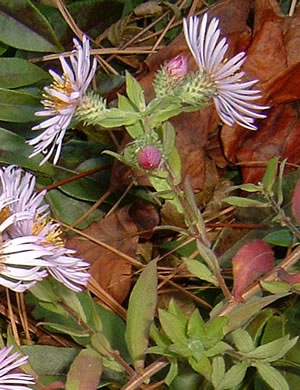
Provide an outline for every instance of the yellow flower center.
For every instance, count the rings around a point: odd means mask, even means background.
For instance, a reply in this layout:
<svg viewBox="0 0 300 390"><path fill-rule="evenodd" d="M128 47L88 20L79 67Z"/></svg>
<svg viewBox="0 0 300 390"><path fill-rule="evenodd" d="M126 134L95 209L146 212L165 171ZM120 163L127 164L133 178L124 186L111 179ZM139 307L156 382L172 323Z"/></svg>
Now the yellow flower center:
<svg viewBox="0 0 300 390"><path fill-rule="evenodd" d="M72 82L70 80L68 75L66 74L62 75L63 82L60 82L56 80L52 81L54 82L50 85L50 89L54 90L63 94L67 96L70 96L76 90L74 90ZM43 102L43 104L46 109L50 109L57 112L71 105L70 104L70 103L60 99L60 98L44 93L43 96L45 99ZM71 103L74 104L74 102Z"/></svg>
<svg viewBox="0 0 300 390"><path fill-rule="evenodd" d="M53 245L57 247L63 247L64 245L63 241L61 237L62 233L62 231L59 226L60 225L53 225L47 233L44 238L42 245L46 245L49 244ZM34 235L38 235L45 227L48 223L51 223L51 220L47 217L46 217L42 219L36 219L33 224L32 230L32 234Z"/></svg>

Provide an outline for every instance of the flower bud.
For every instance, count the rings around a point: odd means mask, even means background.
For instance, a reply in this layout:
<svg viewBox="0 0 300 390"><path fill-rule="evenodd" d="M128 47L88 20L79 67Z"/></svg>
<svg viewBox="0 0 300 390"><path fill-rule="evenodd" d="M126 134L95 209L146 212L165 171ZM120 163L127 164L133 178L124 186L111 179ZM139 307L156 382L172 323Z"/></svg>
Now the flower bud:
<svg viewBox="0 0 300 390"><path fill-rule="evenodd" d="M138 156L138 161L141 167L148 170L158 168L160 164L161 160L161 154L159 150L154 146L148 146L143 148L140 152Z"/></svg>
<svg viewBox="0 0 300 390"><path fill-rule="evenodd" d="M171 79L175 80L179 80L183 78L186 74L188 70L188 63L187 58L184 54L179 54L168 62L165 66L167 72Z"/></svg>

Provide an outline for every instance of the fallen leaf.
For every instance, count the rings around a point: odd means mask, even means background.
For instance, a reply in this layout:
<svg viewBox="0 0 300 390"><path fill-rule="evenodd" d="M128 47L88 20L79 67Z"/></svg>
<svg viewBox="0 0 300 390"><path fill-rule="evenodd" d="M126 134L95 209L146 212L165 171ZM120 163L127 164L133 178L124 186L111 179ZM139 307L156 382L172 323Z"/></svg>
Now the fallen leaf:
<svg viewBox="0 0 300 390"><path fill-rule="evenodd" d="M120 255L116 254L89 240L80 236L73 236L67 239L66 245L71 248L75 249L78 256L91 263L91 267L90 271L95 280L100 284L102 288L109 292L114 299L121 303L125 300L130 290L131 282L131 273L132 265L122 257L122 253L135 258L139 239L138 230L152 229L158 224L159 218L154 206L145 204L141 202L136 203L126 206L118 210L108 217L98 222L92 224L83 232L86 234L118 250Z"/></svg>

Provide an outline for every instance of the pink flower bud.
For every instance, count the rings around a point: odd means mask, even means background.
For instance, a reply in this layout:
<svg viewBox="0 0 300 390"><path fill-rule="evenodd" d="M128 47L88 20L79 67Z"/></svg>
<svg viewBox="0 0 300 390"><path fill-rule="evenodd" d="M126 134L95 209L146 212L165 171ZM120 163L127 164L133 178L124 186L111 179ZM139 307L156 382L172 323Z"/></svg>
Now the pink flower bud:
<svg viewBox="0 0 300 390"><path fill-rule="evenodd" d="M148 170L158 168L160 164L161 160L161 154L159 150L154 146L148 146L143 148L140 152L138 157L138 161L141 167Z"/></svg>
<svg viewBox="0 0 300 390"><path fill-rule="evenodd" d="M242 302L242 295L246 288L264 273L271 271L274 267L274 254L270 245L262 240L256 240L240 248L232 260L233 274L234 286L232 294L237 301Z"/></svg>
<svg viewBox="0 0 300 390"><path fill-rule="evenodd" d="M165 66L168 73L170 77L174 80L179 80L183 78L187 72L188 68L188 61L186 56L181 54L179 54L168 62Z"/></svg>

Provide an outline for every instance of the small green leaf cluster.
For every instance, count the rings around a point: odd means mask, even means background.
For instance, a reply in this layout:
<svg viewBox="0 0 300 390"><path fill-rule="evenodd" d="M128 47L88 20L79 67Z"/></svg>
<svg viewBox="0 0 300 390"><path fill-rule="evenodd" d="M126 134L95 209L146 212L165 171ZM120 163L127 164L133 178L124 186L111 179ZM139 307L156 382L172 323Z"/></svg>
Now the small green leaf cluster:
<svg viewBox="0 0 300 390"><path fill-rule="evenodd" d="M233 349L228 343L223 341L224 335L224 327L228 321L226 317L220 317L216 318L209 323L205 323L197 308L188 320L174 301L170 301L168 310L159 310L159 320L163 332L159 331L153 324L151 331L151 335L157 345L148 349L148 353L154 353L169 357L171 367L165 382L170 384L177 374L178 370L178 361L187 361L192 368L210 381L212 374L212 358L225 352Z"/></svg>

